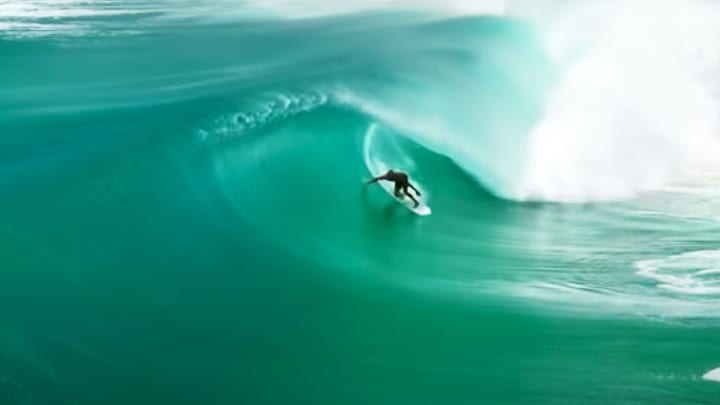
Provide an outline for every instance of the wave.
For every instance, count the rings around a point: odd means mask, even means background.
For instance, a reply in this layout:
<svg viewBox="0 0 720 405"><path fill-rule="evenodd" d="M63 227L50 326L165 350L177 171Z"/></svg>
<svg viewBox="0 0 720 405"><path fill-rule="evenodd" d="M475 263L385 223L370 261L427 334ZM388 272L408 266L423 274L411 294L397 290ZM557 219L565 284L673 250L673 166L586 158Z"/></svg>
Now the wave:
<svg viewBox="0 0 720 405"><path fill-rule="evenodd" d="M558 326L531 348L521 339L507 342L511 361L499 355L496 364L537 364L540 372L586 364L588 336L595 334L613 351L623 328L641 328L660 346L646 347L640 361L663 351L663 341L682 338L680 349L698 353L712 349L705 338L717 328L717 195L705 176L620 205L517 204L505 200L586 201L627 197L670 180L712 144L713 90L700 85L711 77L712 48L699 61L675 47L634 55L649 38L630 38L627 53L611 33L629 30L609 15L620 3L539 3L504 2L502 11L516 18L434 11L399 19L400 2L386 15L364 13L338 2L318 11L344 15L306 18L289 8L283 21L233 7L217 25L214 10L172 9L185 1L167 1L159 13L38 18L22 17L12 22L80 30L40 36L12 34L0 42L0 53L10 58L0 79L0 144L4 261L8 327L0 327L0 355L8 364L0 378L0 390L21 401L92 401L104 392L76 392L60 376L76 364L120 370L119 379L168 340L153 325L165 325L170 339L188 331L190 346L176 346L170 357L151 359L174 383L202 376L177 398L200 403L217 385L214 364L191 374L177 369L177 354L211 341L193 332L207 330L209 337L221 336L234 323L243 345L255 351L265 335L247 332L246 324L267 324L269 333L309 329L292 311L300 304L312 318L306 341L311 343L338 319L335 308L361 308L371 329L398 318L375 316L395 304L407 319L440 308L444 326L458 326L459 337L481 317L489 326L476 335L505 342L509 326L518 333L541 324ZM362 187L375 160L409 171L430 197L433 215L421 218L404 208L378 187ZM692 383L718 362L680 365L660 359L654 364L636 362L642 399L661 398L668 381ZM124 351L123 333L98 335L96 325L104 323L150 331L158 338ZM701 7L692 1L679 6L677 28L690 23ZM597 376L622 375L628 362L610 360ZM700 44L699 34L681 31L677 45ZM393 353L413 336L394 336L386 347ZM143 35L107 36L103 28L142 31ZM632 6L627 18L640 17L642 32L657 33ZM256 379L264 387L276 386L278 372ZM79 9L112 2L62 1ZM447 371L456 365L441 361L420 366ZM532 398L562 399L565 392L552 390ZM344 350L349 330L340 324L340 346L329 348ZM690 397L702 402L714 393L695 389ZM470 337L457 350L472 352L478 339ZM512 398L525 402L536 389L531 387ZM586 28L557 36L566 23ZM163 17L186 14L197 20L177 22ZM675 136L694 119L692 135ZM413 353L389 359L402 367ZM140 1L126 1L128 9L146 10ZM259 352L277 352L274 339ZM649 61L671 61L653 71ZM584 25L584 12L600 19ZM140 318L124 323L128 309ZM218 362L228 357L220 341ZM460 341L451 339L439 345L451 348ZM671 32L658 37L671 46ZM57 302L62 314L47 310ZM478 375L467 374L469 388ZM584 398L582 391L564 399ZM199 0L199 9L214 2ZM37 296L41 305L27 305Z"/></svg>
<svg viewBox="0 0 720 405"><path fill-rule="evenodd" d="M720 54L713 45L718 33L719 10L714 6L699 2L672 2L662 9L643 1L599 6L594 3L582 3L555 16L551 28L536 23L533 38L525 38L525 48L512 44L525 60L510 54L508 45L493 56L499 42L473 50L485 65L470 71L458 71L463 77L459 80L440 74L435 85L409 84L407 97L393 98L389 101L364 95L352 102L406 132L428 147L448 156L501 197L517 200L580 202L625 199L675 180L693 168L717 162L720 99L715 86ZM558 44L556 26L588 13L603 22L586 28L573 43ZM488 59L507 74L489 78L478 75L477 70L487 68ZM431 101L427 102L427 87L432 87ZM417 98L428 104L417 108ZM514 92L519 96L506 97Z"/></svg>
<svg viewBox="0 0 720 405"><path fill-rule="evenodd" d="M427 148L448 157L499 197L522 201L586 202L625 199L673 181L699 164L715 163L720 125L720 87L717 78L720 56L715 38L720 37L720 8L704 1L670 1L660 6L645 0L603 3L584 1L565 4L559 2L491 1L478 3L463 1L416 3L380 0L338 4L322 1L261 3L267 8L283 11L274 15L298 18L352 14L372 10L416 10L431 18L410 19L403 27L368 23L374 16L359 16L341 28L330 18L307 23L345 40L346 49L331 49L335 58L365 55L365 60L346 59L345 65L328 65L326 60L306 60L315 76L309 91L327 94L332 101L368 115ZM141 15L148 18L143 30L162 26L163 17L190 15L200 18L215 18L217 10L225 10L224 19L254 19L264 28L253 33L272 39L273 25L267 14L260 19L251 11L263 7L257 2L248 2L229 14L226 2L205 1L185 9L182 1L170 2L161 8L140 1L125 7L114 1L93 2L64 0L53 2L8 2L0 7L0 23L10 30L45 33L54 31L48 24L68 29L118 15ZM278 106L243 109L244 126L263 122L273 108L283 109L281 99ZM230 77L224 82L182 84L200 94L205 87L215 92L234 83ZM302 45L311 47L313 38L307 38ZM305 25L293 27L299 34ZM281 45L278 51L292 53Z"/></svg>
<svg viewBox="0 0 720 405"><path fill-rule="evenodd" d="M398 59L412 55L412 62L400 62L396 70L383 71L384 79L377 82L343 83L330 90L333 101L368 115L426 147L451 159L499 197L522 201L584 202L627 199L677 180L698 167L718 164L717 150L720 125L720 100L717 77L720 58L714 39L719 35L720 9L709 3L670 1L661 8L652 3L640 0L627 3L580 2L563 6L548 1L551 12L519 2L506 2L495 11L512 14L516 19L459 19L438 23L421 23L409 30L419 35L414 42L395 49L378 43L378 49L398 51ZM425 30L433 32L432 41L420 45Z"/></svg>
<svg viewBox="0 0 720 405"><path fill-rule="evenodd" d="M703 221L717 209L696 202L697 188L672 198L677 207L663 201L618 209L620 216L594 212L566 216L537 209L537 204L508 204L500 199L578 202L626 198L671 180L707 152L715 142L716 99L712 87L705 87L715 50L699 59L682 44L700 46L706 14L693 32L674 39L669 33L658 34L668 48L642 50L650 34L623 40L630 23L614 20L592 27L572 43L556 43L558 26L527 11L528 18L474 17L405 20L403 25L369 15L287 22L260 20L251 25L197 27L180 47L171 47L184 24L152 36L89 41L83 37L30 49L34 56L14 65L0 94L9 106L0 118L14 135L3 140L12 154L4 166L19 191L27 180L78 169L96 155L110 156L105 167L132 165L128 156L153 156L143 173L126 182L163 190L162 184L184 183L178 196L195 189L213 213L199 221L214 223L236 218L284 249L333 268L361 269L372 278L396 277L404 286L429 285L441 291L445 285L483 284L481 293L559 303L560 308L576 298L606 312L610 301L618 312L631 311L640 303L645 314L712 314L706 298L717 294L717 273L710 270L716 257L668 256L668 252L626 253L616 275L583 260L615 257L621 246L586 249L599 238L637 227L647 231L648 212L665 222ZM374 188L358 197L361 182L370 175L363 145L373 144L372 158L409 172L431 198L433 218L422 223ZM372 254L386 237L395 235L401 249L419 263L441 256L444 270L419 265L385 274L389 261L404 259L391 253ZM571 271L543 274L539 259L561 251L565 267L575 269L578 261L591 270L575 279ZM674 25L691 24L701 9L698 3L685 3ZM552 19L582 21L574 12L589 12L583 3L570 9L556 7ZM649 34L660 31L630 6L628 11ZM628 289L628 274L646 283L642 289ZM26 52L27 39L11 43L17 56ZM57 77L37 73L46 65L57 65ZM56 145L39 158L36 145ZM597 229L602 223L603 232L578 234L577 228ZM634 223L611 224L623 215L632 216ZM500 282L504 271L512 271L513 281ZM27 136L27 122L35 122L33 136ZM278 44L271 51L255 44ZM487 275L476 263L489 263ZM559 267L551 256L547 268ZM706 245L687 250L713 250ZM653 71L649 64L665 62Z"/></svg>

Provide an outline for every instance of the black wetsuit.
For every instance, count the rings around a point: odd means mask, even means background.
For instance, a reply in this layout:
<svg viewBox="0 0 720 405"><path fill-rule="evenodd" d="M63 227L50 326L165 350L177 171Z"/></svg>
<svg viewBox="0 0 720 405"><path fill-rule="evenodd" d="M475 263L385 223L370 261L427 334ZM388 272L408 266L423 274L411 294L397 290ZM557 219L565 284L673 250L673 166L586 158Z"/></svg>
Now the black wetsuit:
<svg viewBox="0 0 720 405"><path fill-rule="evenodd" d="M409 181L408 174L401 172L397 172L390 170L385 174L375 178L367 183L373 183L382 180L392 181L394 184L394 193L397 198L403 198L407 196L414 202L416 207L420 204L413 195L409 193L408 188L411 188L419 197L420 193Z"/></svg>

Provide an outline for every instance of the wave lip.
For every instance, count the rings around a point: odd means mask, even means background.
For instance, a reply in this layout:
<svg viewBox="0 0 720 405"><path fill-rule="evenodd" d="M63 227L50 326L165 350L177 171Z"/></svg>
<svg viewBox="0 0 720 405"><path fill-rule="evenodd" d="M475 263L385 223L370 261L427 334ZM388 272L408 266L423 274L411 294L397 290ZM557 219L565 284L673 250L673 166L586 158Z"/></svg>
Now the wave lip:
<svg viewBox="0 0 720 405"><path fill-rule="evenodd" d="M682 179L697 167L717 164L720 140L720 85L712 85L720 68L720 53L714 39L720 37L720 8L701 1L669 0L662 6L643 0L598 5L584 0L554 7L552 16L526 7L516 25L491 40L472 42L483 35L452 37L449 42L463 59L427 60L426 71L421 63L407 68L407 75L376 92L353 88L339 92L338 100L359 109L437 153L447 156L496 195L510 200L573 203L626 200ZM589 13L599 21L559 42L556 26L576 26L586 20ZM523 8L516 5L503 11L512 14Z"/></svg>

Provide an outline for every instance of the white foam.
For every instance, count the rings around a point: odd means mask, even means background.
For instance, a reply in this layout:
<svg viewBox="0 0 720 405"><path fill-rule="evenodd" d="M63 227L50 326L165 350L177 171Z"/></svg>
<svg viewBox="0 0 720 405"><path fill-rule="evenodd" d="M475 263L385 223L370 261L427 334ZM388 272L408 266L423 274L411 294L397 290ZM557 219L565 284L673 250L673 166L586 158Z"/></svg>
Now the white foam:
<svg viewBox="0 0 720 405"><path fill-rule="evenodd" d="M424 11L449 15L486 14L506 14L508 1L504 0L485 0L481 1L465 0L349 0L342 1L328 0L256 0L244 1L239 8L237 0L193 0L185 2L185 6L181 8L176 8L175 16L191 17L204 16L211 16L223 19L261 15L292 19L303 18L309 18L391 10L413 10Z"/></svg>
<svg viewBox="0 0 720 405"><path fill-rule="evenodd" d="M72 35L81 35L90 31L93 24L91 18L95 17L99 18L123 15L139 15L158 12L161 10L154 5L137 3L128 4L115 0L9 0L0 2L0 33L17 37L30 37L45 36L57 34ZM132 33L132 30L125 30L124 33Z"/></svg>
<svg viewBox="0 0 720 405"><path fill-rule="evenodd" d="M95 0L94 1L82 0L12 0L0 3L0 19L11 20L33 20L63 18L79 18L97 16L108 16L143 13L155 10L146 7L137 9L135 8L129 8L116 0L109 1Z"/></svg>
<svg viewBox="0 0 720 405"><path fill-rule="evenodd" d="M715 295L720 294L720 250L704 250L684 253L657 259L639 261L635 263L638 275L658 282L658 287L667 290L679 293L693 295Z"/></svg>
<svg viewBox="0 0 720 405"><path fill-rule="evenodd" d="M720 33L720 8L714 3L697 0L668 0L660 5L653 1L580 2L561 10L552 20L554 25L538 23L543 30L548 51L561 64L569 64L547 102L542 119L530 134L526 169L514 192L514 198L574 202L622 199L673 181L696 164L716 160L720 134L720 98L714 89L720 60L720 48L717 43Z"/></svg>

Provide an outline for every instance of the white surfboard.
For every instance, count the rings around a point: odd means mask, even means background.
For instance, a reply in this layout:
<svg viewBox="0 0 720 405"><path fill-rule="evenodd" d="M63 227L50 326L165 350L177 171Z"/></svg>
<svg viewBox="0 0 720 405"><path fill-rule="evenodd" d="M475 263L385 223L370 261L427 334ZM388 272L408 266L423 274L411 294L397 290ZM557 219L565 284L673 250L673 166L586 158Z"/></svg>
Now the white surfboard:
<svg viewBox="0 0 720 405"><path fill-rule="evenodd" d="M371 150L372 143L375 133L375 125L369 129L364 142L364 155L366 164L373 177L377 177L387 173L390 168L382 161L372 155ZM425 204L421 197L416 197L419 203L418 207L414 207L414 203L409 197L399 198L394 195L394 183L382 180L377 183L394 199L416 214L422 216L430 215L432 211L429 206ZM420 184L414 184L424 196L425 192Z"/></svg>
<svg viewBox="0 0 720 405"><path fill-rule="evenodd" d="M431 214L432 212L429 206L428 206L418 197L414 197L418 200L419 204L416 208L414 205L414 203L409 197L399 198L394 194L394 183L380 180L379 184L385 191L397 201L406 207L410 210L418 215L422 216L426 216ZM373 176L378 176L387 172L387 170L379 172L381 173Z"/></svg>
<svg viewBox="0 0 720 405"><path fill-rule="evenodd" d="M720 368L716 368L716 369L710 371L703 375L703 379L710 381L719 382L720 382Z"/></svg>

